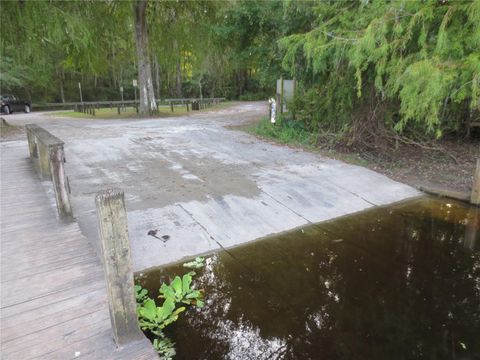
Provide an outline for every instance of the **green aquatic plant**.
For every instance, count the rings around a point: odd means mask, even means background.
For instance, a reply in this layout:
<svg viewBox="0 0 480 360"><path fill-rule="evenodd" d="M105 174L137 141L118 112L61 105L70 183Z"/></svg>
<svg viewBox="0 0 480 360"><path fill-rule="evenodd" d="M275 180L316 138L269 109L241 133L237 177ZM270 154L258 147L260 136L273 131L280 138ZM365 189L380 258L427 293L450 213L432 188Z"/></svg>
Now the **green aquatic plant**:
<svg viewBox="0 0 480 360"><path fill-rule="evenodd" d="M201 309L204 305L203 298L203 291L194 289L191 285L195 272L189 272L182 277L176 276L172 282L168 285L163 283L159 291L161 295L158 297L164 298L167 300L171 300L177 303L181 303L189 305L194 305Z"/></svg>
<svg viewBox="0 0 480 360"><path fill-rule="evenodd" d="M153 334L159 336L163 336L163 328L177 320L180 313L187 309L183 306L176 309L175 302L171 299L166 299L162 305L158 307L153 299L147 299L142 305L137 308L137 312L139 320L140 329L149 331Z"/></svg>
<svg viewBox="0 0 480 360"><path fill-rule="evenodd" d="M148 290L137 284L137 285L134 286L137 305L142 304L147 300L149 299L148 294Z"/></svg>
<svg viewBox="0 0 480 360"><path fill-rule="evenodd" d="M172 340L167 337L164 337L160 338L155 338L153 341L153 346L159 355L161 360L171 360L176 355L175 344L175 343L171 341Z"/></svg>
<svg viewBox="0 0 480 360"><path fill-rule="evenodd" d="M164 283L160 286L158 298L164 299L162 306L157 306L155 300L149 297L148 290L139 285L135 285L135 291L137 306L137 314L140 328L153 336L153 346L162 360L171 360L176 353L175 348L175 343L164 334L164 328L177 320L180 314L186 310L185 305L191 305L201 309L204 305L204 294L203 290L196 290L192 284L193 278L197 273L191 271L181 277L177 276L168 284ZM184 264L184 266L194 263L194 266L204 263L204 258L197 257L194 261Z"/></svg>

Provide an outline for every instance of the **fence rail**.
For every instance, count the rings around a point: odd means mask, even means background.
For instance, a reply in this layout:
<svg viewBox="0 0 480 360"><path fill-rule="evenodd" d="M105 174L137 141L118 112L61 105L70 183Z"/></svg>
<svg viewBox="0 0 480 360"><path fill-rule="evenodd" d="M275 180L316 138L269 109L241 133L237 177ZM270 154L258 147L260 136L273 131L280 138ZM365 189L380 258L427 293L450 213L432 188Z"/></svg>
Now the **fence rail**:
<svg viewBox="0 0 480 360"><path fill-rule="evenodd" d="M26 128L30 157L43 179L50 179L52 182L59 216L63 219L73 219L72 209L69 197L70 190L68 180L64 170L65 157L64 152L64 142L36 124L28 124L24 127Z"/></svg>
<svg viewBox="0 0 480 360"><path fill-rule="evenodd" d="M120 110L126 107L134 107L138 114L139 100L119 100L115 101L91 101L77 102L55 103L33 104L32 108L35 110L58 109L57 108L74 110L86 113L95 116L95 110L103 108L117 108L118 115L122 111ZM180 106L186 106L187 111L204 109L226 100L223 98L168 98L166 99L160 99L156 100L157 106L164 105L169 105L172 112L174 112L174 108Z"/></svg>

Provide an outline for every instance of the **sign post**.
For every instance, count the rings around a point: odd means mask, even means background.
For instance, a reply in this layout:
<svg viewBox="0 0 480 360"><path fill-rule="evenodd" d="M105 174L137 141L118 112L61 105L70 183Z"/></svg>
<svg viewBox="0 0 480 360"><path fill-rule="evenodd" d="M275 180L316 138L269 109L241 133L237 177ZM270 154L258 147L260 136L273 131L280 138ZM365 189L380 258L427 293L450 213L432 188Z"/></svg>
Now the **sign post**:
<svg viewBox="0 0 480 360"><path fill-rule="evenodd" d="M82 91L81 84L79 81L78 83L80 98L80 102L83 103Z"/></svg>
<svg viewBox="0 0 480 360"><path fill-rule="evenodd" d="M137 81L138 80L134 79L133 78L132 83L134 90L134 99L136 103L137 100L136 89L138 85Z"/></svg>

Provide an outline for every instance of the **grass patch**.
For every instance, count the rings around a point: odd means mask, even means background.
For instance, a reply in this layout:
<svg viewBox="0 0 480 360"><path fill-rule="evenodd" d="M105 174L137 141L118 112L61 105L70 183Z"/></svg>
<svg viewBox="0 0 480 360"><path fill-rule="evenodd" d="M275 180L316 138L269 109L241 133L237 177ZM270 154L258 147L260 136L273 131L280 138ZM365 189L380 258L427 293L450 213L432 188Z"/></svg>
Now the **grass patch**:
<svg viewBox="0 0 480 360"><path fill-rule="evenodd" d="M262 137L272 139L285 144L291 144L309 148L313 148L316 141L316 137L302 128L300 124L293 121L286 121L281 119L273 126L268 118L263 118L257 123L248 125L245 130L250 133Z"/></svg>
<svg viewBox="0 0 480 360"><path fill-rule="evenodd" d="M277 125L271 125L269 118L262 118L260 121L246 126L240 129L261 138L271 139L279 143L286 144L301 148L308 151L315 152L327 157L344 161L353 164L367 167L371 163L358 155L360 154L338 151L335 148L336 139L332 138L325 139L319 134L312 133L305 130L302 123L297 121L281 119L277 121Z"/></svg>
<svg viewBox="0 0 480 360"><path fill-rule="evenodd" d="M122 119L135 118L139 117L134 107L126 107L121 109L120 114L119 115L116 107L112 108L113 109L107 108L95 109L95 116L81 112L69 111L56 112L51 115L55 116L88 119ZM176 116L188 113L187 112L185 107L175 107L173 114L171 111L170 106L159 106L159 114L155 117L161 117Z"/></svg>

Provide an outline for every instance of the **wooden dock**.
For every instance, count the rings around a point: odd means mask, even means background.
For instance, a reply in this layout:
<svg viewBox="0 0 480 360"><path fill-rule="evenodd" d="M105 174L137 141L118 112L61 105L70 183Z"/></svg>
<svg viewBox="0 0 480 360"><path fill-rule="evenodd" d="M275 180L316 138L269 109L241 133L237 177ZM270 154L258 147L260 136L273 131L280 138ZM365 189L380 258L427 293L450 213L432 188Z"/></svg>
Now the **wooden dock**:
<svg viewBox="0 0 480 360"><path fill-rule="evenodd" d="M104 277L102 265L88 241L82 234L76 222L64 223L60 221L51 199L45 191L28 157L28 146L26 141L13 141L1 143L1 211L0 215L1 233L1 272L0 335L1 341L0 358L4 360L53 359L159 359L147 339L133 343L118 349L114 343L108 309Z"/></svg>

